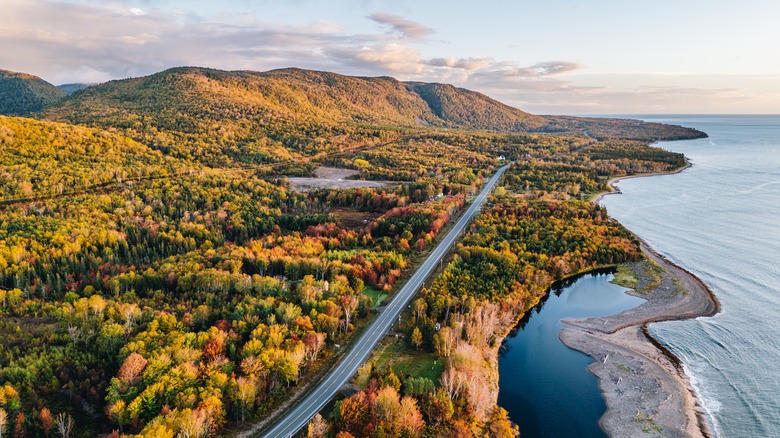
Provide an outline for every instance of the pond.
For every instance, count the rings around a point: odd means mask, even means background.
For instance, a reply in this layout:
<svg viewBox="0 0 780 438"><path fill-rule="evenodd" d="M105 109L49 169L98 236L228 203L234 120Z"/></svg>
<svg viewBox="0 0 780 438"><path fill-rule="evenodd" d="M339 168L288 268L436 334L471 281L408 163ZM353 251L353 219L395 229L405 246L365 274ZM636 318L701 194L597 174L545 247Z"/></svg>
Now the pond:
<svg viewBox="0 0 780 438"><path fill-rule="evenodd" d="M499 371L500 375L498 404L507 410L512 421L519 425L522 437L606 437L598 423L606 408L595 377L586 369L593 359L563 345L557 335L565 325L559 320L569 318L580 318L611 315L641 304L644 300L625 294L626 288L610 283L614 276L610 270L601 270L555 284L546 298L527 314L505 340L499 356Z"/></svg>

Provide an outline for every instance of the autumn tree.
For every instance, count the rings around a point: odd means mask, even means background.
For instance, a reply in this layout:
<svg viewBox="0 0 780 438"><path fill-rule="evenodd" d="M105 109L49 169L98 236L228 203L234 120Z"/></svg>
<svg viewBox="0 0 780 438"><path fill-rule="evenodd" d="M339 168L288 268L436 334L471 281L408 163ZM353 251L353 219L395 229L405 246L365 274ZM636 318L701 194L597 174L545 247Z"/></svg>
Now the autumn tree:
<svg viewBox="0 0 780 438"><path fill-rule="evenodd" d="M324 438L328 436L329 426L326 420L318 413L309 421L307 429L307 438Z"/></svg>
<svg viewBox="0 0 780 438"><path fill-rule="evenodd" d="M518 426L513 424L509 418L507 412L503 407L495 406L487 421L488 430L490 438L515 438L520 435Z"/></svg>
<svg viewBox="0 0 780 438"><path fill-rule="evenodd" d="M411 337L411 341L419 351L419 349L420 345L421 346L423 342L423 338L422 333L418 327L415 327L412 332Z"/></svg>
<svg viewBox="0 0 780 438"><path fill-rule="evenodd" d="M236 391L236 399L240 405L241 423L245 422L245 416L247 411L252 409L257 393L257 387L256 382L251 379L244 377L239 377L236 381L237 390Z"/></svg>
<svg viewBox="0 0 780 438"><path fill-rule="evenodd" d="M137 353L133 352L125 359L117 374L117 378L126 386L130 386L134 384L145 368L148 362L144 357Z"/></svg>
<svg viewBox="0 0 780 438"><path fill-rule="evenodd" d="M452 367L448 367L440 376L440 382L447 394L450 400L455 400L460 394L465 380L463 375L459 371Z"/></svg>
<svg viewBox="0 0 780 438"><path fill-rule="evenodd" d="M201 438L209 435L210 425L208 415L204 410L200 409L188 410L190 409L184 411L182 420L179 426L179 436L182 438Z"/></svg>
<svg viewBox="0 0 780 438"><path fill-rule="evenodd" d="M24 413L18 412L15 418L14 432L13 434L14 438L24 438L27 432L26 425L26 417ZM63 437L66 438L68 437Z"/></svg>
<svg viewBox="0 0 780 438"><path fill-rule="evenodd" d="M310 362L316 361L319 353L325 344L325 333L312 333L305 334L303 341L306 351L306 356Z"/></svg>
<svg viewBox="0 0 780 438"><path fill-rule="evenodd" d="M340 401L337 408L337 418L338 430L348 432L356 436L369 436L372 432L370 411L371 407L368 397L364 391Z"/></svg>
<svg viewBox="0 0 780 438"><path fill-rule="evenodd" d="M410 436L415 437L419 436L425 425L422 414L421 414L415 399L406 395L400 400L399 415L400 422L399 420L400 429L406 431Z"/></svg>
<svg viewBox="0 0 780 438"><path fill-rule="evenodd" d="M41 424L41 428L42 428L46 437L48 437L54 425L54 419L51 414L50 410L44 406L39 414L39 420Z"/></svg>
<svg viewBox="0 0 780 438"><path fill-rule="evenodd" d="M376 401L376 412L378 420L388 429L392 430L399 418L401 411L400 398L394 387L386 386L377 392Z"/></svg>

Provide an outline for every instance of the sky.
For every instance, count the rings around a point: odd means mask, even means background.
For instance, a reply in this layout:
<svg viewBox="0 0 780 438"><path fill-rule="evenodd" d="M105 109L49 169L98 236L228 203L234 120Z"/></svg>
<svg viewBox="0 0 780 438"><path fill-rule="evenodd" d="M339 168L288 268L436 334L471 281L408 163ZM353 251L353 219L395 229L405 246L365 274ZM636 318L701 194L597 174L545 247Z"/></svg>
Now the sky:
<svg viewBox="0 0 780 438"><path fill-rule="evenodd" d="M361 76L391 76L401 80L443 82L482 92L503 102L537 114L581 114L780 113L780 25L780 3L775 0L471 0L79 0L0 0L0 68L37 75L55 84L78 82L89 83L147 75L172 67L188 65L222 69L264 71L277 68L298 67Z"/></svg>

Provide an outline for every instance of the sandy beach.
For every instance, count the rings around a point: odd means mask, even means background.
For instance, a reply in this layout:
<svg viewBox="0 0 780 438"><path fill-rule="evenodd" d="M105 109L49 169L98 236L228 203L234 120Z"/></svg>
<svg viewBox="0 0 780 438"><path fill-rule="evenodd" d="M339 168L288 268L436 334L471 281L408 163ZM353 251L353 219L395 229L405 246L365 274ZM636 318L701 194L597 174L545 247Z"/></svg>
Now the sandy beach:
<svg viewBox="0 0 780 438"><path fill-rule="evenodd" d="M647 260L628 265L634 276L639 280L634 290L627 293L643 298L646 302L635 308L607 317L562 321L571 326L562 330L559 336L562 342L569 347L587 354L596 361L588 369L599 378L599 385L607 405L607 411L599 422L610 437L641 436L648 433L657 436L682 437L712 437L712 431L679 360L656 340L649 335L647 324L654 322L686 319L715 315L720 309L719 304L709 288L697 277L663 257L642 241L641 246ZM619 193L615 185L620 179L610 180L610 186ZM595 198L594 202L599 202L604 193Z"/></svg>

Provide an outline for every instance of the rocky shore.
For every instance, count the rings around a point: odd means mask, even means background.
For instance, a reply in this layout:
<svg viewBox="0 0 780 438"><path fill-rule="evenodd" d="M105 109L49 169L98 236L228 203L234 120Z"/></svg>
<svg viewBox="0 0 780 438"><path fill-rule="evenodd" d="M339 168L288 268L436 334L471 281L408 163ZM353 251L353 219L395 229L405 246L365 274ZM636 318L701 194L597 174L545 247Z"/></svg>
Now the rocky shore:
<svg viewBox="0 0 780 438"><path fill-rule="evenodd" d="M678 359L647 332L647 325L652 322L687 319L717 314L720 306L709 288L691 273L676 265L654 251L642 241L642 247L646 260L629 265L630 275L638 281L630 293L647 301L635 308L607 317L562 321L572 326L561 331L560 338L565 345L588 355L596 361L588 367L599 379L599 385L607 405L607 411L600 421L602 427L611 437L641 436L646 433L672 437L712 437L709 424L698 403L691 385Z"/></svg>

